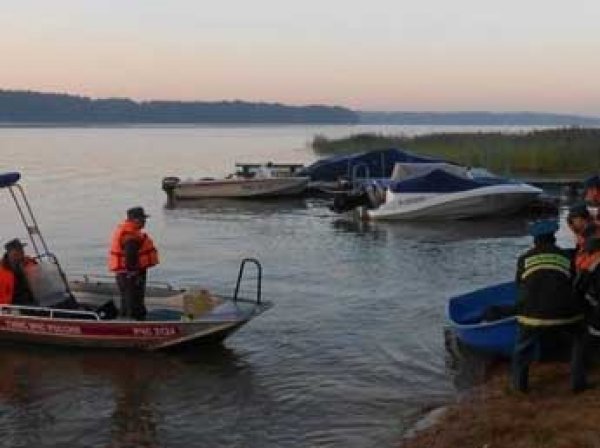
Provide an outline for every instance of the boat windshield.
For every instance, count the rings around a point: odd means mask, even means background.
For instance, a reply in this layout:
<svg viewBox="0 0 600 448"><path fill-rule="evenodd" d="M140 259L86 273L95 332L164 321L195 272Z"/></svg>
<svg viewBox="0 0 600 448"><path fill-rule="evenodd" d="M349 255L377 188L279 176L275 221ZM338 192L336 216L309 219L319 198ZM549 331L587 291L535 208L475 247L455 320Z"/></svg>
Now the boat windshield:
<svg viewBox="0 0 600 448"><path fill-rule="evenodd" d="M454 165L442 162L440 163L396 163L391 176L391 180L396 181L400 181L418 177L424 176L436 170L440 170L461 178L469 178L469 171L465 166Z"/></svg>

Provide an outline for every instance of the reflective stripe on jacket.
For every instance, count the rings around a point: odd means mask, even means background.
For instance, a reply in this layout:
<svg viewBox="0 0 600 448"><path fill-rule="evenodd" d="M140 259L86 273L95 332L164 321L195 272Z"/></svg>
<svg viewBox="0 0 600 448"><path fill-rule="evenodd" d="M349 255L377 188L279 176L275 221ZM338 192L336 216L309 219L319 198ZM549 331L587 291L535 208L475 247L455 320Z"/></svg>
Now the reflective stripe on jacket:
<svg viewBox="0 0 600 448"><path fill-rule="evenodd" d="M584 316L583 314L579 314L570 318L558 319L543 319L535 318L524 316L517 316L517 321L523 325L536 326L546 326L563 325L575 323L583 320Z"/></svg>
<svg viewBox="0 0 600 448"><path fill-rule="evenodd" d="M121 272L127 270L126 259L126 255L123 246L128 239L135 239L139 242L140 246L138 253L137 266L137 270L145 270L159 263L158 253L151 238L136 225L133 221L126 220L119 224L112 236L108 265L109 270L113 272Z"/></svg>

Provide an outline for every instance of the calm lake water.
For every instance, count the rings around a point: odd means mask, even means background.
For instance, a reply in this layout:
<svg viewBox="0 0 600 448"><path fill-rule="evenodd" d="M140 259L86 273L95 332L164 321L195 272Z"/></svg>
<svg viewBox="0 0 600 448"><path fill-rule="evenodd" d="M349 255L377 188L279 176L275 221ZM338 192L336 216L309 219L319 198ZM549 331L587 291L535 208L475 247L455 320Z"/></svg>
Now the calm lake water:
<svg viewBox="0 0 600 448"><path fill-rule="evenodd" d="M449 296L512 278L517 254L527 248L526 222L521 219L433 224L364 224L341 219L317 199L259 203L228 201L199 202L168 210L161 186L162 176L220 176L232 170L234 162L310 162L315 158L306 145L317 132L332 137L367 131L414 134L442 129L433 127L371 126L280 126L220 127L0 128L0 171L19 171L46 240L68 273L106 273L105 264L109 235L128 207L142 204L152 216L147 225L161 252L162 264L151 271L150 278L179 285L200 284L217 291L232 292L241 257L256 257L264 264L263 293L276 305L214 350L186 355L93 353L4 345L0 350L0 445L14 447L191 447L392 447L426 410L452 401L457 393L446 367L443 334L445 302ZM25 236L8 195L0 195L0 240ZM573 245L567 230L561 229L560 242Z"/></svg>

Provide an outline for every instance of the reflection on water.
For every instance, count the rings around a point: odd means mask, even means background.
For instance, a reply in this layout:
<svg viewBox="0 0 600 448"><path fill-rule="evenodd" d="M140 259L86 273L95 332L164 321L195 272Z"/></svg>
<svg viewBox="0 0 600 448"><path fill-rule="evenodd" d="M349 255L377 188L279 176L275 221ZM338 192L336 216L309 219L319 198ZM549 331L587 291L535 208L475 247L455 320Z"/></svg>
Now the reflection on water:
<svg viewBox="0 0 600 448"><path fill-rule="evenodd" d="M306 201L302 198L294 197L292 198L272 198L259 200L253 199L210 199L188 200L177 201L176 203L164 205L166 210L171 210L171 214L185 214L185 216L194 216L198 214L213 214L218 216L230 214L241 215L264 215L301 212L307 208Z"/></svg>
<svg viewBox="0 0 600 448"><path fill-rule="evenodd" d="M335 230L344 232L362 234L371 234L379 238L394 239L402 239L435 242L446 242L481 239L516 237L522 237L527 235L528 218L520 217L470 221L454 221L432 222L428 221L418 222L405 221L391 222L368 221L356 219L338 218L332 220L332 225Z"/></svg>
<svg viewBox="0 0 600 448"><path fill-rule="evenodd" d="M118 448L133 447L155 447L160 446L157 440L157 419L155 407L153 400L153 391L156 385L147 378L148 372L134 367L121 373L113 384L113 389L115 405L112 415L111 440L110 447Z"/></svg>
<svg viewBox="0 0 600 448"><path fill-rule="evenodd" d="M106 446L117 448L165 446L159 435L159 426L167 419L181 414L181 409L191 409L203 401L196 390L190 389L186 378L193 374L199 383L212 384L216 378L235 376L240 382L249 370L232 351L222 347L213 348L202 355L184 355L136 354L113 352L88 353L82 350L71 351L42 347L15 346L3 344L0 353L0 432L2 436L2 446L36 447L45 446ZM170 407L171 397L179 397L173 416L165 414L164 409ZM212 412L219 412L218 406L213 406Z"/></svg>

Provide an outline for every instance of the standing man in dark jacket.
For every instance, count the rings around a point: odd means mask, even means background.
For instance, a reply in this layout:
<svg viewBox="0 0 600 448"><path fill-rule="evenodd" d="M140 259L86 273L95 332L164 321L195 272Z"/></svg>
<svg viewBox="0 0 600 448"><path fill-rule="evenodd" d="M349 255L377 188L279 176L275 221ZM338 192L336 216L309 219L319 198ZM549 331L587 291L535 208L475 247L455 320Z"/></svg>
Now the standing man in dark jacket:
<svg viewBox="0 0 600 448"><path fill-rule="evenodd" d="M568 253L556 245L555 233L559 228L557 220L539 220L530 225L530 233L534 239L534 246L518 258L516 280L518 288L517 317L518 325L517 341L513 357L512 372L512 382L515 389L524 392L528 391L529 364L539 356L541 339L564 332L571 338L571 387L574 392L584 390L587 386L584 365L584 347L585 327L583 323L583 305L572 292L573 272L573 265Z"/></svg>
<svg viewBox="0 0 600 448"><path fill-rule="evenodd" d="M142 230L148 217L142 207L132 207L127 212L127 219L119 224L112 236L108 265L110 270L116 274L116 281L121 294L121 316L138 320L145 320L146 310L144 302L147 269L159 264L158 253L150 236Z"/></svg>

